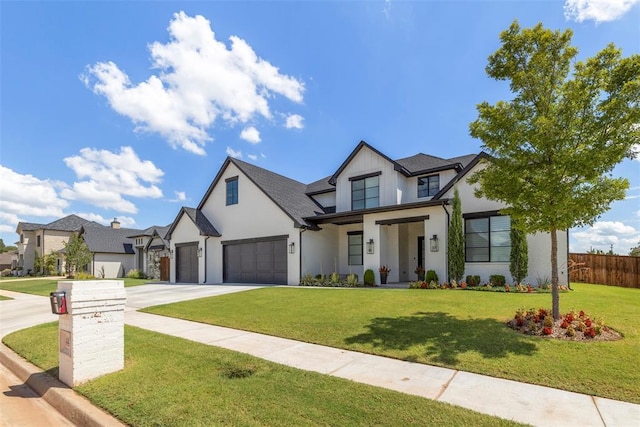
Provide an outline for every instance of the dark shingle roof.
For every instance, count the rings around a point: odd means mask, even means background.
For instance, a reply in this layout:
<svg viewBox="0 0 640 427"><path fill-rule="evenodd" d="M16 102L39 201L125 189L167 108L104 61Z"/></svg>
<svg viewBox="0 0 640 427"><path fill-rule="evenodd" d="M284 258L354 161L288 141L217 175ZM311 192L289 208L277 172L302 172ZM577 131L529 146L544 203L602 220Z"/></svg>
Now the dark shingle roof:
<svg viewBox="0 0 640 427"><path fill-rule="evenodd" d="M76 215L73 214L57 220L46 225L42 228L49 230L67 231L71 232L80 230L80 228L91 221L87 220Z"/></svg>
<svg viewBox="0 0 640 427"><path fill-rule="evenodd" d="M189 216L199 230L201 235L207 236L211 236L220 237L220 234L201 211L198 209L186 207L183 207L184 212Z"/></svg>
<svg viewBox="0 0 640 427"><path fill-rule="evenodd" d="M88 224L82 227L81 231L84 240L87 244L91 252L98 253L108 253L131 254L135 253L131 242L129 236L139 233L142 230L123 228L118 229L90 224Z"/></svg>
<svg viewBox="0 0 640 427"><path fill-rule="evenodd" d="M46 225L42 224L34 223L23 222L19 222L17 228L21 228L23 232L24 231L34 231L40 229L41 229Z"/></svg>
<svg viewBox="0 0 640 427"><path fill-rule="evenodd" d="M336 189L335 186L329 183L331 176L329 176L317 181L311 183L307 185L306 192L307 195L318 194L337 190Z"/></svg>
<svg viewBox="0 0 640 427"><path fill-rule="evenodd" d="M412 174L436 169L449 168L447 167L453 168L455 164L445 159L420 153L413 156L397 160L395 161Z"/></svg>
<svg viewBox="0 0 640 427"><path fill-rule="evenodd" d="M461 163L464 169L464 167L465 167L478 156L478 153L474 154L469 154L452 158L451 158L447 160L453 163Z"/></svg>
<svg viewBox="0 0 640 427"><path fill-rule="evenodd" d="M288 215L298 226L305 225L310 225L303 218L324 213L321 207L316 204L313 200L306 195L307 185L251 164L235 159L229 159L234 164Z"/></svg>

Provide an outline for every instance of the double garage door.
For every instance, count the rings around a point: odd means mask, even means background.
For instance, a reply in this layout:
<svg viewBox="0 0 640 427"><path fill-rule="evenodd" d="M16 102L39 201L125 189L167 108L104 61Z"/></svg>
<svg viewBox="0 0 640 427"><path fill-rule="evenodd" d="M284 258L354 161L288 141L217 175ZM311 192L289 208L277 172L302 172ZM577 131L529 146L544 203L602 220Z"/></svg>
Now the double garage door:
<svg viewBox="0 0 640 427"><path fill-rule="evenodd" d="M288 275L287 260L287 237L282 235L277 237L244 241L225 242L223 248L223 281L227 283L250 283L273 284L287 284Z"/></svg>

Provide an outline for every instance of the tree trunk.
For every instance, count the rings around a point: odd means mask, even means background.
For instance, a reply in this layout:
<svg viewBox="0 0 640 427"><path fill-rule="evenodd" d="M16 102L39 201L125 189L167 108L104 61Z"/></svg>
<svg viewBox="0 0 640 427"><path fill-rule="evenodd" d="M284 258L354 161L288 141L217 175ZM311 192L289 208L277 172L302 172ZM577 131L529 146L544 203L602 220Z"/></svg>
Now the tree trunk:
<svg viewBox="0 0 640 427"><path fill-rule="evenodd" d="M552 296L552 310L553 316L555 320L560 320L559 295L559 285L558 270L557 247L557 232L555 228L551 230L551 274Z"/></svg>

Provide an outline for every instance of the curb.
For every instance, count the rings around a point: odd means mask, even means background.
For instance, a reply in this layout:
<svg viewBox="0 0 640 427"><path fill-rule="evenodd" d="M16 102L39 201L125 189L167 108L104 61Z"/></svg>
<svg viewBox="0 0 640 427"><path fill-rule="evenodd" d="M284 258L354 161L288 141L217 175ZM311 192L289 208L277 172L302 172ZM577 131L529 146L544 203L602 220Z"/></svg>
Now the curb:
<svg viewBox="0 0 640 427"><path fill-rule="evenodd" d="M111 415L93 405L89 400L77 393L66 385L19 356L4 344L0 343L0 363L5 366L53 407L70 421L79 426L96 427L127 426Z"/></svg>

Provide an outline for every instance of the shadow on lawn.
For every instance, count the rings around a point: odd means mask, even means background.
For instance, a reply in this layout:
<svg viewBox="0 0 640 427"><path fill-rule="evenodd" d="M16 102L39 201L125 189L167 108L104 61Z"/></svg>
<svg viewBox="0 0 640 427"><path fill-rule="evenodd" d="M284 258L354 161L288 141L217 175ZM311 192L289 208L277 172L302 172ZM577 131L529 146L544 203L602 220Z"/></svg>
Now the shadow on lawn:
<svg viewBox="0 0 640 427"><path fill-rule="evenodd" d="M442 312L418 312L411 316L388 318L375 318L367 327L370 331L345 339L346 344L369 344L376 348L387 350L407 350L417 347L420 353L424 348L424 356L427 361L441 362L450 365L456 365L460 354L468 352L476 352L487 358L503 358L509 354L532 355L537 351L537 346L526 337L509 330L506 325L494 319L474 319L462 320ZM405 360L418 361L416 354L404 356Z"/></svg>

